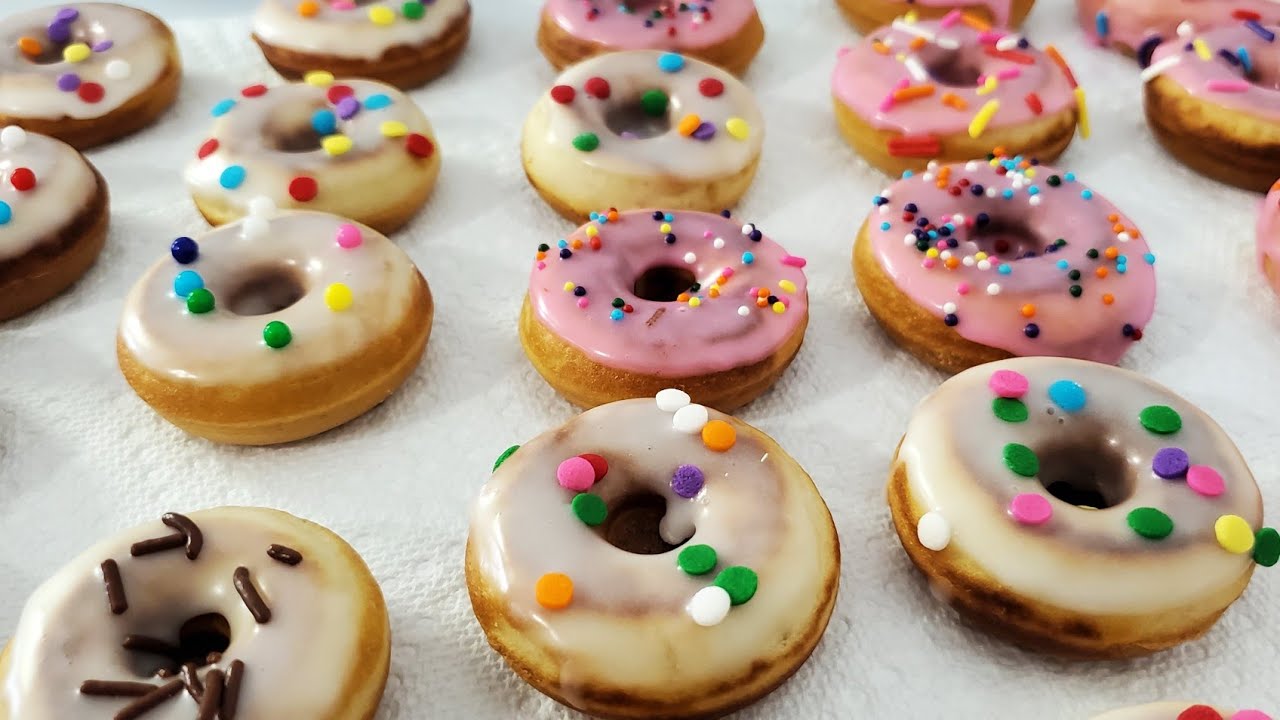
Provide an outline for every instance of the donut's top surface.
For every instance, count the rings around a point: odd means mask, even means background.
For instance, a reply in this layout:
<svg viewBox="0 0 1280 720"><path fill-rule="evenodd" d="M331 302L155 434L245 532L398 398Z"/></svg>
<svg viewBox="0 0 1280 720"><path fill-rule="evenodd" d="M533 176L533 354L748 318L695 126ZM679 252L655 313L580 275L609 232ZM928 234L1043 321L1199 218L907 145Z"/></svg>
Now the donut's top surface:
<svg viewBox="0 0 1280 720"><path fill-rule="evenodd" d="M1257 227L1257 248L1259 263L1265 268L1269 268L1272 285L1280 292L1280 180L1272 188L1260 206Z"/></svg>
<svg viewBox="0 0 1280 720"><path fill-rule="evenodd" d="M1222 26L1169 40L1155 49L1147 77L1158 74L1173 81L1190 94L1204 101L1274 121L1280 118L1280 44L1277 40L1280 25L1264 25L1251 21Z"/></svg>
<svg viewBox="0 0 1280 720"><path fill-rule="evenodd" d="M1233 712L1207 705L1187 702L1159 702L1135 707L1111 711L1098 716L1093 720L1271 720L1271 716L1258 710L1242 710Z"/></svg>
<svg viewBox="0 0 1280 720"><path fill-rule="evenodd" d="M0 263L24 255L40 244L57 240L57 234L83 211L97 189L96 178L90 166L79 152L62 142L46 136L26 132L15 125L0 129Z"/></svg>
<svg viewBox="0 0 1280 720"><path fill-rule="evenodd" d="M379 60L387 51L400 46L417 47L437 41L470 10L468 0L428 0L424 1L378 0L357 3L351 0L263 0L253 19L253 34L273 46L315 54L371 61Z"/></svg>
<svg viewBox="0 0 1280 720"><path fill-rule="evenodd" d="M586 41L598 43L613 49L660 49L675 50L704 48L722 43L734 37L756 16L756 6L752 0L719 0L697 3L659 2L655 0L642 0L638 2L619 2L615 0L547 0L544 10L565 32Z"/></svg>
<svg viewBox="0 0 1280 720"><path fill-rule="evenodd" d="M963 553L1005 588L1053 606L1082 613L1122 614L1156 612L1186 606L1235 584L1257 564L1275 564L1280 535L1263 527L1262 501L1251 472L1236 447L1216 423L1191 403L1145 377L1107 365L1059 358L1018 358L973 368L950 379L918 406L898 451L913 499L924 513L917 526L922 545L934 551Z"/></svg>
<svg viewBox="0 0 1280 720"><path fill-rule="evenodd" d="M539 244L530 277L528 296L537 319L554 333L598 363L638 373L668 377L686 377L732 369L758 362L778 351L808 320L807 282L802 258L792 256L754 225L715 214L687 211L638 210L625 212L606 211L558 242Z"/></svg>
<svg viewBox="0 0 1280 720"><path fill-rule="evenodd" d="M70 3L17 13L0 21L0 113L18 117L56 119L62 118L89 119L106 115L150 87L161 75L170 61L172 40L161 21L144 11L109 3Z"/></svg>
<svg viewBox="0 0 1280 720"><path fill-rule="evenodd" d="M904 294L967 340L1016 354L1065 356L1116 363L1143 331L1155 308L1155 256L1133 223L1110 202L1076 180L1074 174L1014 157L944 166L931 165L927 172L905 176L874 198L866 229L879 264Z"/></svg>
<svg viewBox="0 0 1280 720"><path fill-rule="evenodd" d="M1219 25L1234 24L1251 17L1262 22L1280 22L1280 9L1273 0L1077 0L1079 23L1093 39L1104 44L1117 43L1139 51L1147 44L1176 38L1178 26L1185 22L1199 29L1207 29Z"/></svg>

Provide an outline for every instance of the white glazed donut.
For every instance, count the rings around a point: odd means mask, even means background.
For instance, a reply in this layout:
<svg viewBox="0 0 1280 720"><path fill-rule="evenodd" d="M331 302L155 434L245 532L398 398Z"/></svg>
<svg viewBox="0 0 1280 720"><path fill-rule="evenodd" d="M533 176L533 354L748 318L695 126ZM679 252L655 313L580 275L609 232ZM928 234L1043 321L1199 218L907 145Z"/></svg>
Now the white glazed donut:
<svg viewBox="0 0 1280 720"><path fill-rule="evenodd" d="M361 558L347 543L327 529L279 511L260 508L226 507L180 515L171 513L96 544L53 575L29 598L11 642L0 655L0 720L134 720L305 718L309 720L368 720L379 704L389 667L390 629L382 592Z"/></svg>
<svg viewBox="0 0 1280 720"><path fill-rule="evenodd" d="M567 69L532 109L523 129L522 158L530 182L557 211L572 219L586 219L592 211L614 207L623 210L651 207L718 212L735 204L748 188L755 174L764 138L763 118L751 90L730 74L707 63L670 52L626 51L591 58Z"/></svg>
<svg viewBox="0 0 1280 720"><path fill-rule="evenodd" d="M440 157L431 125L415 103L396 89L374 81L354 80L335 83L331 75L319 71L308 76L307 82L271 87L252 85L213 106L214 126L185 171L186 183L199 210L215 226L245 216L252 198L267 196L278 206L323 211L347 217L388 233L403 225L417 212L432 191L440 170Z"/></svg>
<svg viewBox="0 0 1280 720"><path fill-rule="evenodd" d="M412 372L422 355L432 326L433 303L425 280L403 251L375 231L329 214L294 211L271 217L268 206L241 222L216 229L195 240L185 237L174 240L170 255L149 269L129 293L116 344L121 368L133 388L162 416L191 433L217 441L244 444L269 444L304 438L343 424L385 400Z"/></svg>
<svg viewBox="0 0 1280 720"><path fill-rule="evenodd" d="M172 32L159 19L143 11L110 3L70 3L18 13L0 20L0 125L16 124L33 131L56 137L82 150L133 133L154 121L175 101L181 76L181 62Z"/></svg>
<svg viewBox="0 0 1280 720"><path fill-rule="evenodd" d="M1141 706L1111 711L1098 716L1093 720L1271 720L1271 716L1258 710L1242 710L1234 712L1206 705L1186 702L1160 702Z"/></svg>

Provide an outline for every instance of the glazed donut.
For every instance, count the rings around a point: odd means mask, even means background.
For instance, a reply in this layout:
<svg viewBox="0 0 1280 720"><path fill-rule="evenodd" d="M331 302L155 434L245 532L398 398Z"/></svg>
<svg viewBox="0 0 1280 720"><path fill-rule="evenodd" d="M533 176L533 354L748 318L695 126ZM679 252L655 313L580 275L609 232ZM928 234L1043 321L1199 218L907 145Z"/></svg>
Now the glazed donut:
<svg viewBox="0 0 1280 720"><path fill-rule="evenodd" d="M841 551L831 515L808 474L769 437L739 420L691 403L684 392L668 389L653 398L627 400L593 409L561 428L503 452L473 511L466 553L466 577L473 610L491 645L521 678L559 702L598 718L717 718L756 701L779 686L805 662L823 634L836 601Z"/></svg>
<svg viewBox="0 0 1280 720"><path fill-rule="evenodd" d="M890 24L894 19L909 12L913 12L921 18L932 20L943 17L954 10L962 10L983 23L1000 28L1016 28L1020 26L1033 7L1035 0L836 0L838 6L849 21L864 35L876 29Z"/></svg>
<svg viewBox="0 0 1280 720"><path fill-rule="evenodd" d="M668 0L637 0L619 3L613 0L547 0L542 11L537 40L540 50L555 68L562 69L593 56L614 51L648 49L674 51L698 58L738 75L744 72L763 44L765 32L753 0L738 0L720 3L679 3Z"/></svg>
<svg viewBox="0 0 1280 720"><path fill-rule="evenodd" d="M159 19L143 11L110 3L71 3L23 12L0 20L0 114L0 126L12 124L59 139L81 150L121 138L152 124L176 99L183 70L173 32Z"/></svg>
<svg viewBox="0 0 1280 720"><path fill-rule="evenodd" d="M104 246L109 214L108 185L87 160L74 149L57 140L10 126L0 129L0 321L15 317L58 295L86 273Z"/></svg>
<svg viewBox="0 0 1280 720"><path fill-rule="evenodd" d="M100 542L69 563L34 592L20 618L16 633L0 657L0 720L47 718L100 718L164 720L183 718L307 718L315 720L369 720L380 702L389 668L390 626L381 590L362 559L347 543L326 528L276 510L226 506L182 515L173 513Z"/></svg>
<svg viewBox="0 0 1280 720"><path fill-rule="evenodd" d="M301 0L262 0L253 20L253 37L268 63L287 79L297 80L313 70L324 70L342 78L366 78L381 81L403 89L419 87L445 72L459 58L469 39L471 12L468 0Z"/></svg>
<svg viewBox="0 0 1280 720"><path fill-rule="evenodd" d="M1203 29L1250 20L1272 23L1280 21L1280 10L1274 0L1076 0L1079 24L1094 42L1119 50L1128 55L1136 55L1145 67L1154 48L1164 40L1176 37L1178 27L1185 22Z"/></svg>
<svg viewBox="0 0 1280 720"><path fill-rule="evenodd" d="M539 245L519 323L521 342L535 369L559 392L578 406L590 407L626 398L647 397L666 387L677 386L700 403L729 412L753 400L775 383L799 351L808 322L808 298L804 259L790 255L753 224L741 225L723 215L692 212L608 211L553 246Z"/></svg>
<svg viewBox="0 0 1280 720"><path fill-rule="evenodd" d="M1131 344L1141 338L1155 307L1155 258L1142 235L1113 204L1078 182L1074 175L1018 158L995 157L991 161L941 166L896 182L872 200L874 208L858 233L853 262L857 285L872 315L895 341L918 358L948 372L1018 355L1065 356L1116 364Z"/></svg>
<svg viewBox="0 0 1280 720"><path fill-rule="evenodd" d="M733 76L709 64L672 53L628 51L592 58L567 70L533 108L524 125L522 145L523 166L532 185L553 208L571 220L582 221L593 211L615 205L622 209L653 207L717 212L738 202L755 176L763 141L763 119L752 92Z"/></svg>
<svg viewBox="0 0 1280 720"><path fill-rule="evenodd" d="M196 240L184 236L173 241L170 256L152 266L130 291L119 330L117 350L121 370L138 395L166 419L190 433L219 442L259 445L302 439L343 424L381 403L411 374L423 354L432 325L433 303L427 284L411 260L395 244L368 228L328 214L294 211L272 216L264 209L243 221L213 230Z"/></svg>
<svg viewBox="0 0 1280 720"><path fill-rule="evenodd" d="M1263 273L1277 293L1280 293L1280 181L1277 181L1265 199L1260 210L1257 225L1257 253L1258 261Z"/></svg>
<svg viewBox="0 0 1280 720"><path fill-rule="evenodd" d="M1258 710L1242 710L1234 712L1220 709L1201 704L1191 704L1183 702L1161 702L1141 706L1108 712L1098 716L1093 720L1271 720L1271 716Z"/></svg>
<svg viewBox="0 0 1280 720"><path fill-rule="evenodd" d="M1275 69L1280 59L1280 45L1275 41L1280 25L1263 26L1251 20L1243 25L1226 26L1159 45L1153 52L1151 65L1142 73L1145 82L1144 103L1148 122L1156 138L1176 159L1205 176L1248 190L1266 192L1280 174L1280 101L1276 97Z"/></svg>
<svg viewBox="0 0 1280 720"><path fill-rule="evenodd" d="M266 195L278 206L330 212L363 223L387 234L407 223L426 201L436 183L441 162L431 125L415 103L396 89L374 81L352 80L337 84L327 72L315 72L304 82L269 88L254 84L241 90L238 97L225 99L213 106L214 126L186 168L185 179L196 206L211 224L220 225L246 216L251 199Z"/></svg>
<svg viewBox="0 0 1280 720"><path fill-rule="evenodd" d="M978 28L957 10L939 21L898 21L873 33L858 45L841 51L831 80L836 118L843 136L868 163L891 175L922 170L928 161L959 162L984 157L995 147L1052 162L1068 147L1078 128L1082 137L1089 137L1089 126L1085 96L1059 53L1050 45L1043 53L1018 36Z"/></svg>
<svg viewBox="0 0 1280 720"><path fill-rule="evenodd" d="M1075 657L1114 658L1138 656L1169 648L1202 635L1243 592L1257 564L1272 566L1280 555L1280 534L1262 525L1262 501L1250 470L1224 431L1197 407L1147 378L1111 366L1063 358L1017 358L973 368L949 380L917 407L893 461L888 497L894 523L904 549L937 594L986 630L1034 650Z"/></svg>

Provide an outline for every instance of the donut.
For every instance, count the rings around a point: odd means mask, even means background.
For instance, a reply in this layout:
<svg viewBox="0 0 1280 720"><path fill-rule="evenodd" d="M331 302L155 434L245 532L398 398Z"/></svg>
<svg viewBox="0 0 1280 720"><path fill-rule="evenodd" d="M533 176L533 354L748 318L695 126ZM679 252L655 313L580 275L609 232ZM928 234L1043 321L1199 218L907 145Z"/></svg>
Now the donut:
<svg viewBox="0 0 1280 720"><path fill-rule="evenodd" d="M1159 45L1153 52L1151 65L1143 72L1145 109L1148 123L1159 142L1179 161L1207 177L1248 190L1265 193L1280 174L1280 99L1276 99L1276 82L1270 68L1280 57L1280 45L1275 41L1280 25L1264 26L1251 20L1243 24L1220 27Z"/></svg>
<svg viewBox="0 0 1280 720"><path fill-rule="evenodd" d="M808 474L768 436L742 421L695 404L680 390L668 389L651 398L621 401L590 410L562 427L502 453L474 508L466 550L466 577L473 610L491 645L521 678L556 701L598 718L718 718L756 701L778 687L803 664L820 640L833 610L839 585L840 547L830 513Z"/></svg>
<svg viewBox="0 0 1280 720"><path fill-rule="evenodd" d="M896 18L911 11L921 18L930 20L942 18L954 10L962 10L983 23L1000 28L1018 28L1033 8L1035 0L836 0L837 5L849 21L864 35L876 29L889 24Z"/></svg>
<svg viewBox="0 0 1280 720"><path fill-rule="evenodd" d="M57 138L81 150L128 136L153 123L176 100L182 72L181 61L173 33L161 20L141 10L110 3L69 3L56 7L37 9L11 15L0 22L0 126L17 125L31 131Z"/></svg>
<svg viewBox="0 0 1280 720"><path fill-rule="evenodd" d="M1197 407L1157 383L1123 369L1073 358L1014 358L973 368L948 380L917 407L893 460L888 489L889 506L901 544L936 594L987 631L1033 650L1079 658L1127 658L1152 653L1200 637L1244 591L1256 565L1273 566L1280 555L1280 533L1262 526L1262 501L1249 467L1223 430Z"/></svg>
<svg viewBox="0 0 1280 720"><path fill-rule="evenodd" d="M1259 710L1242 710L1233 712L1202 704L1193 704L1182 702L1159 702L1136 707L1111 711L1098 716L1093 720L1271 720L1271 716Z"/></svg>
<svg viewBox="0 0 1280 720"><path fill-rule="evenodd" d="M565 71L534 106L524 125L521 154L525 171L532 185L553 208L571 220L580 221L612 203L623 209L654 207L715 212L734 205L746 191L755 175L763 142L763 118L752 92L730 74L704 62L669 52L627 51L591 58Z"/></svg>
<svg viewBox="0 0 1280 720"><path fill-rule="evenodd" d="M1155 308L1155 256L1133 222L1107 200L1079 182L1075 175L1020 158L999 156L988 161L930 167L925 173L904 177L873 198L873 207L855 242L853 265L858 288L871 314L894 341L920 359L949 373L1012 356L1063 356L1116 364L1134 342L1140 340Z"/></svg>
<svg viewBox="0 0 1280 720"><path fill-rule="evenodd" d="M97 543L53 575L29 598L12 639L0 657L0 720L44 718L223 718L307 718L315 720L363 720L374 717L389 670L390 630L386 606L378 584L357 552L330 530L275 509L224 507L183 514L171 513Z"/></svg>
<svg viewBox="0 0 1280 720"><path fill-rule="evenodd" d="M87 272L104 246L108 222L108 190L106 182L80 153L59 140L25 131L16 125L0 129L0 321L21 315L61 293Z"/></svg>
<svg viewBox="0 0 1280 720"><path fill-rule="evenodd" d="M1265 276L1277 293L1280 293L1280 181L1277 181L1264 201L1260 210L1257 225L1257 255L1259 264Z"/></svg>
<svg viewBox="0 0 1280 720"><path fill-rule="evenodd" d="M331 212L389 233L406 224L428 199L438 178L441 160L432 126L415 103L396 89L375 81L353 80L337 83L328 72L316 71L303 82L269 88L259 84L246 86L235 96L221 100L212 108L213 128L185 169L185 180L198 210L214 226L245 217L252 199L268 196L277 206Z"/></svg>
<svg viewBox="0 0 1280 720"><path fill-rule="evenodd" d="M470 36L471 9L468 0L301 0L262 0L253 18L252 37L271 66L286 79L296 80L315 70L324 70L342 78L368 78L406 89L421 86L445 72L461 56Z"/></svg>
<svg viewBox="0 0 1280 720"><path fill-rule="evenodd" d="M740 224L727 216L695 212L609 211L595 218L555 245L538 245L519 323L520 337L529 360L550 385L576 405L590 407L627 398L648 397L669 386L679 387L700 403L730 412L757 397L778 380L801 347L808 321L808 293L803 258L790 255L752 223Z"/></svg>
<svg viewBox="0 0 1280 720"><path fill-rule="evenodd" d="M940 20L913 22L904 18L874 32L858 45L841 50L832 78L832 92L837 123L845 139L868 163L890 175L922 170L928 161L960 162L986 156L996 146L1009 152L1053 161L1067 148L1077 131L1086 139L1090 133L1085 95L1060 54L1050 45L1042 53L1018 35L989 30L966 14L955 11Z"/></svg>
<svg viewBox="0 0 1280 720"><path fill-rule="evenodd" d="M1251 20L1273 23L1280 22L1280 9L1273 0L1077 0L1078 21L1093 42L1137 57L1145 66L1156 45L1167 39L1177 37L1179 26L1185 22L1190 27L1208 28Z"/></svg>
<svg viewBox="0 0 1280 720"><path fill-rule="evenodd" d="M303 439L340 425L379 405L414 371L424 351L432 325L433 303L426 281L403 251L374 230L335 216L301 210L271 215L268 209L254 208L258 212L241 222L217 228L196 239L183 236L172 242L170 255L149 268L129 293L118 333L117 354L122 372L137 394L164 418L191 434L219 442L260 445Z"/></svg>
<svg viewBox="0 0 1280 720"><path fill-rule="evenodd" d="M743 74L764 43L765 32L753 0L731 0L718 3L679 3L668 0L642 0L627 2L612 0L547 0L543 9L537 37L538 46L549 62L559 70L593 56L615 51L648 49L672 51L699 58L737 75Z"/></svg>

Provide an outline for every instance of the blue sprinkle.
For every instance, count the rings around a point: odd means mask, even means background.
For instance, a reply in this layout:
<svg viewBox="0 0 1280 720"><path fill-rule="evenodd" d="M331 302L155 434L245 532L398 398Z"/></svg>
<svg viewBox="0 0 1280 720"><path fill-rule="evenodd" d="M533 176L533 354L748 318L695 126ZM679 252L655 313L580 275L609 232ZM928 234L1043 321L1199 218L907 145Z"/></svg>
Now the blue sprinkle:
<svg viewBox="0 0 1280 720"><path fill-rule="evenodd" d="M624 316L624 312L620 309L613 309L610 314L611 319L615 321L621 321Z"/></svg>
<svg viewBox="0 0 1280 720"><path fill-rule="evenodd" d="M1127 264L1128 260L1126 255L1119 255L1116 260L1117 263L1121 265Z"/></svg>
<svg viewBox="0 0 1280 720"><path fill-rule="evenodd" d="M686 63L682 55L668 52L661 55L658 60L658 66L663 72L670 73L678 72L684 68Z"/></svg>
<svg viewBox="0 0 1280 720"><path fill-rule="evenodd" d="M1144 254L1143 258L1146 263L1150 265L1154 265L1156 261L1156 256L1152 253L1149 252Z"/></svg>
<svg viewBox="0 0 1280 720"><path fill-rule="evenodd" d="M1005 199L1012 199L1014 196L1014 191L1011 189L1005 189L1002 193L1002 197Z"/></svg>
<svg viewBox="0 0 1280 720"><path fill-rule="evenodd" d="M1058 260L1056 264L1059 269L1066 270L1069 268L1069 263L1066 259Z"/></svg>
<svg viewBox="0 0 1280 720"><path fill-rule="evenodd" d="M327 109L316 110L311 119L311 126L314 131L323 136L332 135L337 131L337 119L334 113Z"/></svg>
<svg viewBox="0 0 1280 720"><path fill-rule="evenodd" d="M1086 393L1083 387L1072 380L1057 380L1049 386L1048 392L1049 398L1062 409L1068 412L1078 412L1086 406Z"/></svg>
<svg viewBox="0 0 1280 720"><path fill-rule="evenodd" d="M388 95L379 93L369 96L363 103L365 108L372 110L382 109L392 105L392 100Z"/></svg>
<svg viewBox="0 0 1280 720"><path fill-rule="evenodd" d="M887 198L878 195L873 198L873 204L877 206L881 206L886 204L889 202Z"/></svg>
<svg viewBox="0 0 1280 720"><path fill-rule="evenodd" d="M589 216L589 219L594 222L598 220L600 216L598 212L597 212L592 211Z"/></svg>
<svg viewBox="0 0 1280 720"><path fill-rule="evenodd" d="M1275 41L1275 34L1254 20L1248 20L1243 24L1268 43Z"/></svg>
<svg viewBox="0 0 1280 720"><path fill-rule="evenodd" d="M665 215L664 213L664 221L669 223L674 221L674 215L670 213L666 213Z"/></svg>
<svg viewBox="0 0 1280 720"><path fill-rule="evenodd" d="M891 229L892 225L888 222L882 222L880 226L882 231L887 231Z"/></svg>
<svg viewBox="0 0 1280 720"><path fill-rule="evenodd" d="M998 272L1003 275L1010 275L1012 272L1012 268L1008 263L1003 263L998 266Z"/></svg>
<svg viewBox="0 0 1280 720"><path fill-rule="evenodd" d="M560 248L564 248L568 246L567 240L563 239L559 239L556 245Z"/></svg>
<svg viewBox="0 0 1280 720"><path fill-rule="evenodd" d="M1237 48L1236 55L1246 75L1253 73L1253 65L1251 57L1247 49L1244 46Z"/></svg>
<svg viewBox="0 0 1280 720"><path fill-rule="evenodd" d="M224 169L220 175L219 182L222 187L226 189L236 189L244 182L246 174L245 167L238 165L231 165Z"/></svg>
<svg viewBox="0 0 1280 720"><path fill-rule="evenodd" d="M1109 17L1105 11L1099 11L1095 17L1095 25L1097 33L1100 38L1106 38L1109 34Z"/></svg>
<svg viewBox="0 0 1280 720"><path fill-rule="evenodd" d="M1125 274L1127 271L1127 265L1123 264L1118 264L1115 270L1120 274Z"/></svg>
<svg viewBox="0 0 1280 720"><path fill-rule="evenodd" d="M936 230L929 230L927 233L929 238L935 240L940 236Z"/></svg>
<svg viewBox="0 0 1280 720"><path fill-rule="evenodd" d="M1075 174L1072 172L1066 172L1063 177L1066 182L1070 183L1075 182L1076 178Z"/></svg>
<svg viewBox="0 0 1280 720"><path fill-rule="evenodd" d="M188 296L193 292L204 287L204 283L202 278L197 272L186 270L179 273L174 280L174 291L177 296L184 298Z"/></svg>
<svg viewBox="0 0 1280 720"><path fill-rule="evenodd" d="M8 224L12 217L12 210L10 205L3 201L0 201L0 225Z"/></svg>
<svg viewBox="0 0 1280 720"><path fill-rule="evenodd" d="M1029 195L1034 196L1039 194L1040 190L1038 186L1033 185L1029 186L1027 191Z"/></svg>
<svg viewBox="0 0 1280 720"><path fill-rule="evenodd" d="M1093 192L1090 190L1085 190L1081 193L1081 197L1086 200L1091 200L1093 197Z"/></svg>
<svg viewBox="0 0 1280 720"><path fill-rule="evenodd" d="M914 172L910 170L905 170L902 174L902 179L907 179L913 176Z"/></svg>
<svg viewBox="0 0 1280 720"><path fill-rule="evenodd" d="M609 221L607 216L602 216L598 218L598 223L602 225L608 224Z"/></svg>
<svg viewBox="0 0 1280 720"><path fill-rule="evenodd" d="M176 261L181 264L189 264L193 262L198 258L199 252L198 243L189 237L183 236L175 239L170 246L171 254Z"/></svg>
<svg viewBox="0 0 1280 720"><path fill-rule="evenodd" d="M236 101L232 99L224 99L216 104L212 109L211 113L213 117L221 117L227 113L236 105Z"/></svg>
<svg viewBox="0 0 1280 720"><path fill-rule="evenodd" d="M753 253L749 252L744 252L742 256L742 263L749 265L753 263L755 259Z"/></svg>

